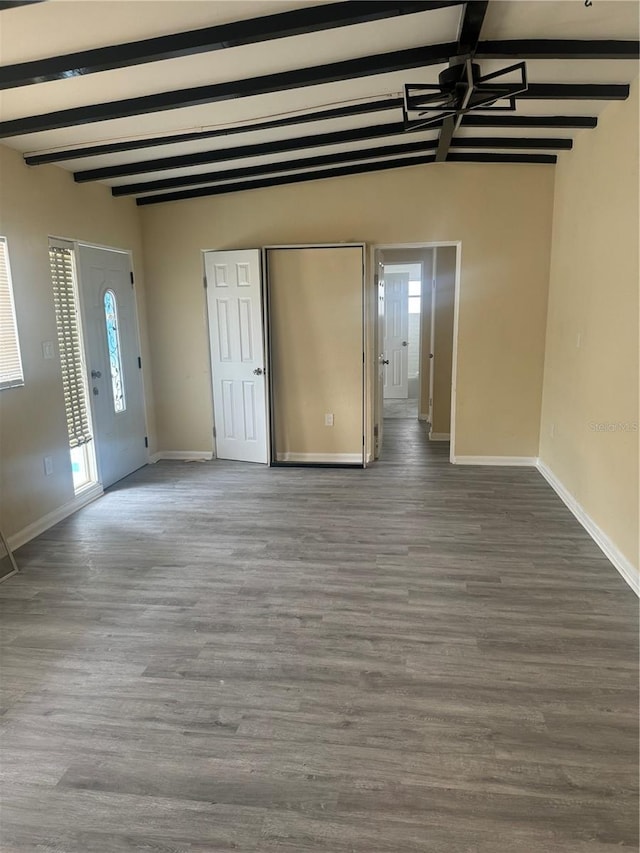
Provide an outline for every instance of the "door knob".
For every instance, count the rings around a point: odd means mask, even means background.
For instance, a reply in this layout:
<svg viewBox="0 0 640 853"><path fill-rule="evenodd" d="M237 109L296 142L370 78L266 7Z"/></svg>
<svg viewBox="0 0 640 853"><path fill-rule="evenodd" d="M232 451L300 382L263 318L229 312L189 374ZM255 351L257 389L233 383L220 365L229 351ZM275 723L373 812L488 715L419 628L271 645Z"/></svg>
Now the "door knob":
<svg viewBox="0 0 640 853"><path fill-rule="evenodd" d="M263 374L263 369L259 367L255 369L254 369L253 373L255 374L253 375L258 375L258 376Z"/></svg>
<svg viewBox="0 0 640 853"><path fill-rule="evenodd" d="M382 359L382 364L387 365L390 363L389 359Z"/></svg>
<svg viewBox="0 0 640 853"><path fill-rule="evenodd" d="M94 386L92 390L94 396L98 396L99 394L99 390L98 388Z"/></svg>
<svg viewBox="0 0 640 853"><path fill-rule="evenodd" d="M402 345L403 347L407 347L408 346L408 342L406 341L402 341Z"/></svg>
<svg viewBox="0 0 640 853"><path fill-rule="evenodd" d="M94 378L101 378L101 371L97 370L91 370L91 377Z"/></svg>

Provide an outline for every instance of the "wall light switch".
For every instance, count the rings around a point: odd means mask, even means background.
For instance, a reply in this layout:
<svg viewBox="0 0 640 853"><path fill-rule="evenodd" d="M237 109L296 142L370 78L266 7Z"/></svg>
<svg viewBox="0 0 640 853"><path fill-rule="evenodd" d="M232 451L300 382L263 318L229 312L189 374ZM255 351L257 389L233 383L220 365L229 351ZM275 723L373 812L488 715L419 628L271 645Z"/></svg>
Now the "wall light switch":
<svg viewBox="0 0 640 853"><path fill-rule="evenodd" d="M550 428L550 437L553 438L555 437L556 428L555 423L551 423Z"/></svg>
<svg viewBox="0 0 640 853"><path fill-rule="evenodd" d="M53 475L53 460L52 456L44 456L44 471L46 476Z"/></svg>
<svg viewBox="0 0 640 853"><path fill-rule="evenodd" d="M334 417L333 413L326 413L325 416L325 426L329 427L333 427L334 425Z"/></svg>
<svg viewBox="0 0 640 853"><path fill-rule="evenodd" d="M582 334L583 333L579 332L576 337L576 347L578 350L581 346L582 340Z"/></svg>
<svg viewBox="0 0 640 853"><path fill-rule="evenodd" d="M55 355L54 343L51 341L46 341L42 343L43 358L49 360L54 359Z"/></svg>

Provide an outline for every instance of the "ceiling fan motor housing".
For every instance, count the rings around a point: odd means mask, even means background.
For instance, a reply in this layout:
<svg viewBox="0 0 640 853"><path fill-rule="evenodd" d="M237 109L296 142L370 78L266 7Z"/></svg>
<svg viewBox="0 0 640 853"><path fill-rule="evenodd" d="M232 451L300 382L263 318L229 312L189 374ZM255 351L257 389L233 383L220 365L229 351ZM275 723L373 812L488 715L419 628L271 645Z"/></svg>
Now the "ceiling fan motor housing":
<svg viewBox="0 0 640 853"><path fill-rule="evenodd" d="M438 78L439 86L443 93L450 93L454 92L460 83L467 83L465 72L466 70L466 57L456 57L447 68L440 72ZM480 65L477 63L472 63L472 79L475 80L480 76Z"/></svg>

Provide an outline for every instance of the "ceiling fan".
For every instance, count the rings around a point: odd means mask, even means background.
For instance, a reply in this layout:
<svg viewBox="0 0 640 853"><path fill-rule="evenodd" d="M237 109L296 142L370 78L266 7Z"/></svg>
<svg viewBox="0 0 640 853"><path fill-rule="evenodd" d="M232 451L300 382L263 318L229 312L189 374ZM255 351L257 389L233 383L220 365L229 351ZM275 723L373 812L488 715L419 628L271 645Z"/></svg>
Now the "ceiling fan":
<svg viewBox="0 0 640 853"><path fill-rule="evenodd" d="M492 111L516 111L516 96L527 90L528 86L525 62L521 62L485 75L481 74L480 65L468 56L457 56L450 59L449 67L439 73L439 84L404 84L403 111L404 125L406 132L442 123L447 118L453 119L457 125L465 114L473 110ZM503 78L516 74L516 80L507 81ZM498 101L507 101L503 105Z"/></svg>

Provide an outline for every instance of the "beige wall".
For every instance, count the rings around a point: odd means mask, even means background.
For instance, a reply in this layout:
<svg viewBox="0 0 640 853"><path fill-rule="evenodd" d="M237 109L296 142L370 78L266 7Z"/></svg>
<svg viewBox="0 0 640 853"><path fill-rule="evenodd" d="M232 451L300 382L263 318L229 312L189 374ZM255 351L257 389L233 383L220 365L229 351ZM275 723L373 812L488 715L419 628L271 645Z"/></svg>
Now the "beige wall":
<svg viewBox="0 0 640 853"><path fill-rule="evenodd" d="M59 359L43 360L42 341L56 341L56 328L48 259L48 236L66 237L133 251L140 321L143 332L145 326L139 219L135 205L131 200L113 200L108 189L104 186L75 184L71 174L53 166L27 168L18 153L0 146L0 232L8 241L25 381L24 387L0 391L0 526L9 537L74 499ZM143 354L152 440L153 430L149 357L143 333ZM53 456L54 474L45 477L43 459L45 455Z"/></svg>
<svg viewBox="0 0 640 853"><path fill-rule="evenodd" d="M201 249L251 248L280 244L355 242L376 243L462 241L456 432L457 454L536 456L538 447L554 171L552 167L520 165L437 164L368 175L361 175L145 207L141 210L145 248L145 267L149 289L148 313L154 372L158 379L156 412L161 449L212 449L212 422ZM374 359L371 341L366 352Z"/></svg>
<svg viewBox="0 0 640 853"><path fill-rule="evenodd" d="M436 285L434 343L431 349L434 354L433 415L432 433L441 435L450 433L451 421L451 402L454 312L456 259L456 248L449 246L438 247L436 254L435 273Z"/></svg>
<svg viewBox="0 0 640 853"><path fill-rule="evenodd" d="M628 101L609 105L600 116L598 129L580 134L571 153L562 156L557 167L540 453L541 459L627 559L638 567L638 232L638 81Z"/></svg>
<svg viewBox="0 0 640 853"><path fill-rule="evenodd" d="M362 318L363 309L362 286L363 249L355 247L273 250L268 253L270 325L275 450L278 458L287 458L289 454L347 454L357 457L362 455L363 409ZM334 414L334 426L325 426L325 413Z"/></svg>

